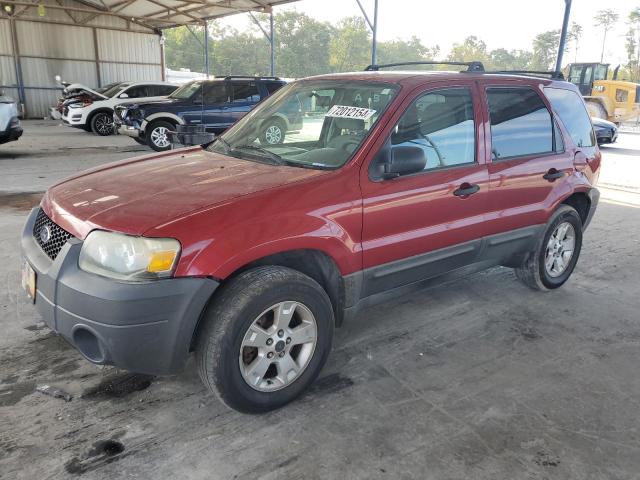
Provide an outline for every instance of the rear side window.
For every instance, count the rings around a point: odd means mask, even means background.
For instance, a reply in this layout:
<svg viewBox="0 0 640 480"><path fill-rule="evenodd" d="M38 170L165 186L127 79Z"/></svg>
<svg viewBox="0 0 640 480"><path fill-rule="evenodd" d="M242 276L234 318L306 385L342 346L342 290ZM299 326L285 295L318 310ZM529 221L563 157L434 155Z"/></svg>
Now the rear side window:
<svg viewBox="0 0 640 480"><path fill-rule="evenodd" d="M255 82L249 82L245 83L233 83L233 102L256 102L260 101L260 97L257 86Z"/></svg>
<svg viewBox="0 0 640 480"><path fill-rule="evenodd" d="M581 97L574 91L556 88L546 87L544 91L552 106L568 131L575 144L580 147L591 147L595 146L596 141L591 122Z"/></svg>
<svg viewBox="0 0 640 480"><path fill-rule="evenodd" d="M453 88L430 92L419 96L407 109L399 121L391 137L392 145L418 146L423 150L427 161L425 170L475 163L475 133L473 107L471 92L466 88Z"/></svg>
<svg viewBox="0 0 640 480"><path fill-rule="evenodd" d="M128 95L128 98L140 98L149 96L148 93L148 88L150 88L146 85L137 85L139 86L135 86L131 87L124 92Z"/></svg>
<svg viewBox="0 0 640 480"><path fill-rule="evenodd" d="M492 158L496 160L540 154L550 153L554 151L554 136L551 115L540 97L533 89L518 87L498 87L486 89L491 123L492 153Z"/></svg>

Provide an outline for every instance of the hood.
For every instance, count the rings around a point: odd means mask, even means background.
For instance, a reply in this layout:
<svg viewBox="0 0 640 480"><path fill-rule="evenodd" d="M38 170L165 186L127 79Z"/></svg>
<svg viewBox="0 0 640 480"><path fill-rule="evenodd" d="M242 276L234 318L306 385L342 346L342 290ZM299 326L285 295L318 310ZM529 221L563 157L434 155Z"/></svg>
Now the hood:
<svg viewBox="0 0 640 480"><path fill-rule="evenodd" d="M129 102L123 102L119 105L125 105L129 109L150 109L156 107L161 108L168 105L171 105L185 102L185 100L183 99L166 98L147 101L140 103L133 100Z"/></svg>
<svg viewBox="0 0 640 480"><path fill-rule="evenodd" d="M599 128L597 127L604 128L617 128L616 125L612 122L603 119L592 117L592 123L594 127Z"/></svg>
<svg viewBox="0 0 640 480"><path fill-rule="evenodd" d="M103 100L109 98L104 95L82 84L76 83L70 85L63 90L64 97L76 96L83 94L87 94L95 98L101 99Z"/></svg>
<svg viewBox="0 0 640 480"><path fill-rule="evenodd" d="M198 146L160 154L155 154L115 163L91 170L66 180L50 188L43 199L42 207L52 220L79 238L84 239L91 230L99 228L136 235L140 235L152 228L204 208L232 200L241 196L310 178L328 172L285 166L267 165L225 156L203 150Z"/></svg>

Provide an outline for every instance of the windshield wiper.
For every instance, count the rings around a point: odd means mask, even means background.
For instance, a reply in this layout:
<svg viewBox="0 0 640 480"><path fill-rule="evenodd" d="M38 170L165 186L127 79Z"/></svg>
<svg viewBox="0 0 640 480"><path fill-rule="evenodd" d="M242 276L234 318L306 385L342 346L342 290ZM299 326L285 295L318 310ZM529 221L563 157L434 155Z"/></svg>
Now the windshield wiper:
<svg viewBox="0 0 640 480"><path fill-rule="evenodd" d="M273 164L278 165L284 165L285 163L281 156L274 153L262 147L257 146L249 144L244 145L236 146L231 149L231 151L240 150L250 150L261 153L263 157L265 157L272 161Z"/></svg>

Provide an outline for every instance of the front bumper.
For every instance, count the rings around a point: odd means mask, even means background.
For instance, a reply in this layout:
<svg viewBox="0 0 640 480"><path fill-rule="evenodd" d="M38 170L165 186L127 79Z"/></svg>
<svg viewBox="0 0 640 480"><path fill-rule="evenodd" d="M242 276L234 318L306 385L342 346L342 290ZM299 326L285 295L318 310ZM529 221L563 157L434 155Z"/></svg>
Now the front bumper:
<svg viewBox="0 0 640 480"><path fill-rule="evenodd" d="M82 127L85 125L84 114L73 109L69 109L69 113L62 116L62 120L65 125L75 127Z"/></svg>
<svg viewBox="0 0 640 480"><path fill-rule="evenodd" d="M9 124L8 128L4 132L0 131L0 143L4 143L17 140L21 137L23 133L23 129L18 121L13 119Z"/></svg>
<svg viewBox="0 0 640 480"><path fill-rule="evenodd" d="M188 358L194 331L207 302L219 284L210 278L176 278L139 283L119 282L82 271L77 265L82 242L72 237L53 261L44 253L33 237L33 228L38 211L37 207L29 215L22 236L22 254L37 274L36 308L50 328L62 336L86 358L95 364L108 364L139 373L156 374L168 374L180 371Z"/></svg>
<svg viewBox="0 0 640 480"><path fill-rule="evenodd" d="M139 138L140 136L140 130L137 128L132 126L124 125L120 125L117 129L118 134L125 135L134 138Z"/></svg>

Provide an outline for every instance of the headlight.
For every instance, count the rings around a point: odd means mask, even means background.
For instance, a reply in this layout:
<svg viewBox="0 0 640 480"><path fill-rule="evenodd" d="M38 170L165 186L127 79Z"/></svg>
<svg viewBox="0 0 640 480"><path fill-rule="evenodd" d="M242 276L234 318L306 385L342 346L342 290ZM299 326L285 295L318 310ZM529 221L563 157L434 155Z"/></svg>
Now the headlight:
<svg viewBox="0 0 640 480"><path fill-rule="evenodd" d="M168 277L172 274L180 252L180 244L177 240L168 238L150 238L130 236L118 233L103 231L92 231L83 242L79 260L79 267L85 271L120 280L139 281Z"/></svg>

